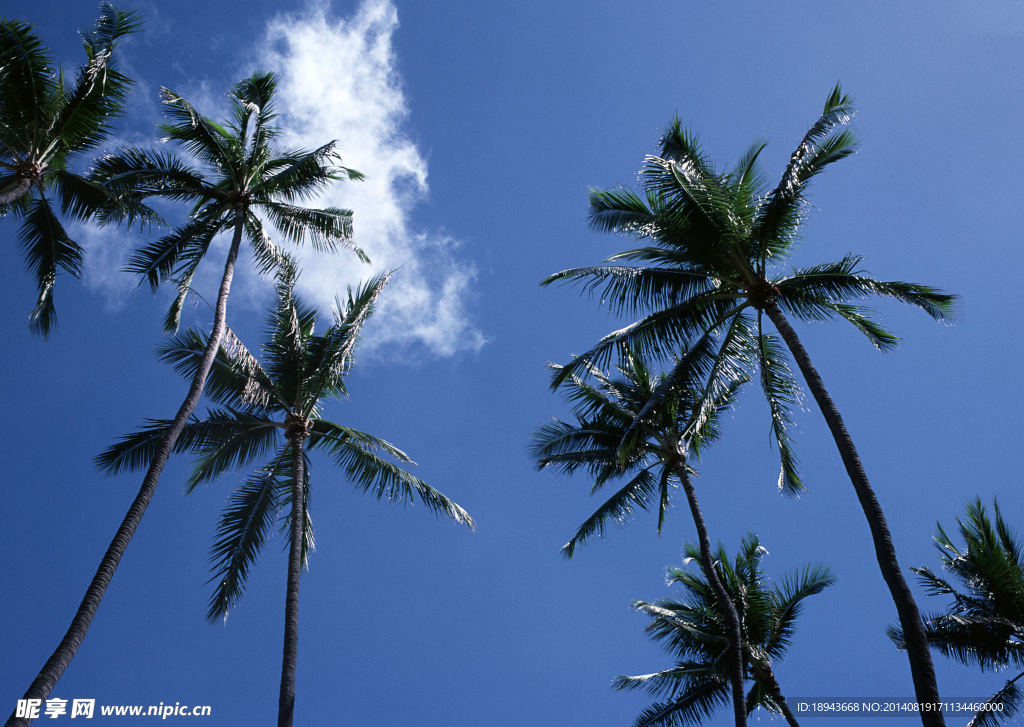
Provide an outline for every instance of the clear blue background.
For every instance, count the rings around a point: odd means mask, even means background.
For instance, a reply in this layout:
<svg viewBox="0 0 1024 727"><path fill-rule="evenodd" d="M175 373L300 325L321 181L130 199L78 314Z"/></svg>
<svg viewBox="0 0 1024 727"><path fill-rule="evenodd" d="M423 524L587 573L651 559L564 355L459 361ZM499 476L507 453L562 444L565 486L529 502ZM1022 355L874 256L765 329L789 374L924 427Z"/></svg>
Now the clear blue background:
<svg viewBox="0 0 1024 727"><path fill-rule="evenodd" d="M413 211L413 227L443 231L462 241L457 255L476 269L466 314L488 341L478 350L443 356L415 346L361 358L349 382L350 400L329 405L329 417L388 438L418 460L417 474L465 506L478 521L477 533L432 518L422 507L391 508L356 495L327 462L315 462L313 511L318 544L302 583L296 724L408 725L628 725L649 700L609 689L614 675L654 672L672 663L647 637L629 601L667 596L663 572L694 533L685 508L676 509L659 539L650 513L564 560L557 551L597 504L587 482L534 471L525 448L532 429L565 409L548 387L547 361L562 362L623 322L570 288L538 288L544 276L566 267L596 263L628 242L585 230L587 188L630 184L675 112L724 167L757 138L770 139L764 167L775 178L837 79L857 101L861 151L814 180L806 241L794 262L809 265L858 252L876 277L928 283L963 296L956 325L936 325L919 313L882 303L881 318L906 340L898 353L880 355L849 326L801 325L798 329L847 421L887 515L902 565L935 565L931 537L937 519L950 527L968 498L998 496L1008 520L1024 528L1019 469L1022 417L1020 300L1024 9L1016 3L617 2L429 3L395 0L400 24L392 40L409 114L402 128L428 162L430 192ZM169 417L184 394L184 384L154 357L166 299L141 289L112 305L105 290L62 278L58 292L60 328L48 343L28 335L24 322L33 294L16 249L15 225L0 221L9 261L0 293L5 525L0 531L3 651L0 667L0 708L10 710L58 642L141 477L102 478L91 458L146 417ZM83 644L52 696L111 704L211 704L213 725L272 723L277 703L286 564L279 539L268 544L243 601L224 625L205 623L207 552L230 479L183 498L188 462L174 459ZM775 671L789 697L912 699L909 668L883 632L896 616L875 564L868 531L818 411L800 412L797 442L810 492L795 502L779 496L765 407L752 389L725 422L725 439L706 453L697 485L711 533L734 553L744 532L754 530L771 553L764 566L775 577L812 561L829 563L840 583L808 602L788 658ZM127 70L141 82L122 128L135 141L154 137L158 86L221 93L260 62L255 53L269 21L281 10L303 13L300 3L147 1L134 6L150 21L145 32L121 44ZM8 4L3 13L29 20L67 68L82 58L74 33L96 17L92 4L62 0L33 6ZM1014 674L981 674L935 656L942 696L983 700ZM231 324L256 348L265 300L232 303ZM357 5L339 0L325 10L334 22L351 17ZM924 611L944 606L916 589ZM725 709L710 724L729 724Z"/></svg>

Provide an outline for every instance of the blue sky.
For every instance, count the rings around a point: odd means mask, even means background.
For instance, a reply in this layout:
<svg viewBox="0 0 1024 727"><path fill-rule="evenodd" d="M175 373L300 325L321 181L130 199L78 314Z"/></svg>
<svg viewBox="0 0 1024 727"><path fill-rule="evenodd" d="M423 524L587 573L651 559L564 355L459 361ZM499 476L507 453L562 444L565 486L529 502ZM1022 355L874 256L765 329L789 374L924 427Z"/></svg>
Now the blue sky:
<svg viewBox="0 0 1024 727"><path fill-rule="evenodd" d="M611 678L670 666L628 603L668 596L663 568L680 561L680 544L696 536L680 500L659 539L650 513L562 560L557 550L599 503L586 481L533 470L525 448L532 430L565 408L548 389L546 363L565 361L623 322L571 288L537 286L555 270L598 262L629 241L585 229L587 188L629 185L674 113L699 134L710 155L727 166L755 139L769 139L763 167L775 178L837 79L857 101L861 151L815 179L805 240L793 264L814 264L858 252L876 277L928 283L962 296L960 319L946 327L894 304L879 304L880 317L905 340L898 352L880 355L848 326L802 325L799 332L845 417L888 518L903 566L935 565L931 539L937 519L950 526L968 498L1000 499L1006 517L1024 529L1018 467L1023 404L1018 370L1024 347L1017 302L1022 251L1020 225L1024 44L1024 11L1017 3L869 2L823 8L819 3L582 2L493 4L366 1L320 3L149 1L134 5L147 19L146 31L122 43L124 67L138 82L116 142L152 143L160 116L158 88L167 85L216 118L229 85L260 67L281 73L282 120L304 146L338 138L346 163L368 174L367 183L342 185L327 201L354 208L357 240L380 265L399 268L349 382L350 399L328 405L328 417L389 439L418 460L417 474L467 508L478 521L477 533L434 518L422 507L392 508L358 496L327 462L314 462L312 509L318 544L302 583L296 723L418 725L629 724L648 700L610 690ZM119 269L137 233L81 229L91 255L83 283L61 278L57 295L60 327L47 343L30 336L24 324L33 294L20 262L9 265L0 294L5 400L6 526L0 532L4 658L0 665L0 705L11 708L59 640L141 478L98 476L91 458L146 417L168 417L184 396L184 384L153 356L169 294L152 295ZM246 597L224 625L205 623L207 552L231 478L183 498L187 459L173 460L80 651L52 695L114 704L209 703L214 725L265 723L276 710L286 563L280 540L270 543L252 573ZM750 390L724 422L724 439L704 455L697 486L711 534L734 553L744 532L755 530L770 553L764 567L776 577L812 561L828 563L840 582L808 602L788 658L776 669L784 693L794 697L911 698L910 670L883 633L895 619L855 498L817 410L799 412L797 446L810 492L796 501L779 496L764 404ZM92 24L95 8L63 0L4 12L29 20L67 68L82 58L74 30ZM228 322L255 348L272 286L245 272L232 292ZM352 261L307 259L302 292L322 304L372 271ZM982 700L1008 676L979 673L935 657L943 696ZM189 311L188 325L208 325L200 305ZM15 226L0 221L14 261ZM942 608L917 589L924 611Z"/></svg>

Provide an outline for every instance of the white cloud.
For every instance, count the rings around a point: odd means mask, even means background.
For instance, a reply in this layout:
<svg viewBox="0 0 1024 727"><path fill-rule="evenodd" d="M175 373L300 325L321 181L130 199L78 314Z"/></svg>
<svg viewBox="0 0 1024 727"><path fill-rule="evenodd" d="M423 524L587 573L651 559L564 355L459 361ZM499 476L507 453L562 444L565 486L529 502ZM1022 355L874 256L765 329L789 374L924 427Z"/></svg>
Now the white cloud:
<svg viewBox="0 0 1024 727"><path fill-rule="evenodd" d="M365 345L374 348L422 344L435 355L448 356L462 350L479 350L485 339L467 318L466 303L471 294L476 269L457 256L458 242L442 231L417 231L410 221L410 211L427 193L427 164L403 129L409 112L396 68L392 37L398 26L397 12L390 0L364 0L351 19L332 18L326 4L313 5L301 15L280 15L268 25L265 48L259 53L264 67L279 73L278 99L288 143L311 149L336 138L344 165L366 174L365 181L337 183L319 202L354 210L355 242L367 252L374 265L366 266L349 253L322 255L304 250L300 293L324 307L346 288L385 268L396 271L375 314Z"/></svg>

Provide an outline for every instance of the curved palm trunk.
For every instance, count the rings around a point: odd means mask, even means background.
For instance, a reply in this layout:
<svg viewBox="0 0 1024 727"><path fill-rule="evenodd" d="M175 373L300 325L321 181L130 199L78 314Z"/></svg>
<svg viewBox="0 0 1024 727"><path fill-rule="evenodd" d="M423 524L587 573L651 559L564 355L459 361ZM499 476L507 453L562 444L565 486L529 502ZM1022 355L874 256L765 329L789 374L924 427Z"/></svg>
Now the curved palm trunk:
<svg viewBox="0 0 1024 727"><path fill-rule="evenodd" d="M294 709L298 643L298 619L303 529L305 509L303 443L305 436L304 432L291 438L293 473L289 560L286 593L285 623L281 681L279 701L278 727L292 727Z"/></svg>
<svg viewBox="0 0 1024 727"><path fill-rule="evenodd" d="M28 177L18 177L13 187L8 187L6 190L0 191L0 205L7 205L17 200L25 194L31 186L32 180Z"/></svg>
<svg viewBox="0 0 1024 727"><path fill-rule="evenodd" d="M911 591L901 571L883 511L871 487L856 449L841 417L801 342L776 302L772 301L763 308L786 343L796 362L829 427L868 523L880 569L896 607L903 632L917 700L919 703L938 704L940 700L935 673L922 618ZM923 725L945 727L941 711L921 710Z"/></svg>
<svg viewBox="0 0 1024 727"><path fill-rule="evenodd" d="M236 220L232 243L225 266L216 306L213 327L208 345L185 398L172 423L158 444L140 489L109 546L65 635L25 694L23 698L45 700L75 655L83 641L108 585L153 496L161 474L181 432L200 400L207 376L212 366L225 330L226 306L236 261L242 238L244 217L240 211ZM4 727L26 727L32 720L16 717L14 712Z"/></svg>
<svg viewBox="0 0 1024 727"><path fill-rule="evenodd" d="M742 652L742 636L739 615L734 603L729 596L714 567L708 533L691 480L684 465L677 465L675 469L684 489L698 535L702 568L724 612L729 633L729 640L731 683L735 721L736 727L744 727L747 723L746 703L744 689L744 662Z"/></svg>

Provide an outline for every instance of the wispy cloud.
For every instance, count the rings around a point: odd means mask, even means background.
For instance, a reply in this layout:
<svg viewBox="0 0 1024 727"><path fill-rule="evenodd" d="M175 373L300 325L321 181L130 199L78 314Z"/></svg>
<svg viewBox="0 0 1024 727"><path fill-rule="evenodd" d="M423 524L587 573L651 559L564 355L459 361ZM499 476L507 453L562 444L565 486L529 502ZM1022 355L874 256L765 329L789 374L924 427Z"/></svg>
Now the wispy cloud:
<svg viewBox="0 0 1024 727"><path fill-rule="evenodd" d="M459 255L458 242L443 231L418 230L411 221L411 211L427 193L427 163L403 130L409 113L396 68L392 37L398 26L397 11L390 0L365 0L350 19L334 18L325 2L313 5L302 14L279 15L267 26L266 47L259 53L265 67L279 72L278 98L291 143L311 149L335 138L345 165L366 174L365 181L336 184L321 202L353 210L356 241L374 261L372 267L361 263L351 254L321 255L304 250L300 292L325 307L340 291L379 270L396 270L375 316L366 344L375 348L421 344L436 355L447 356L463 350L478 350L485 340L468 318L467 302L472 296L476 269Z"/></svg>

